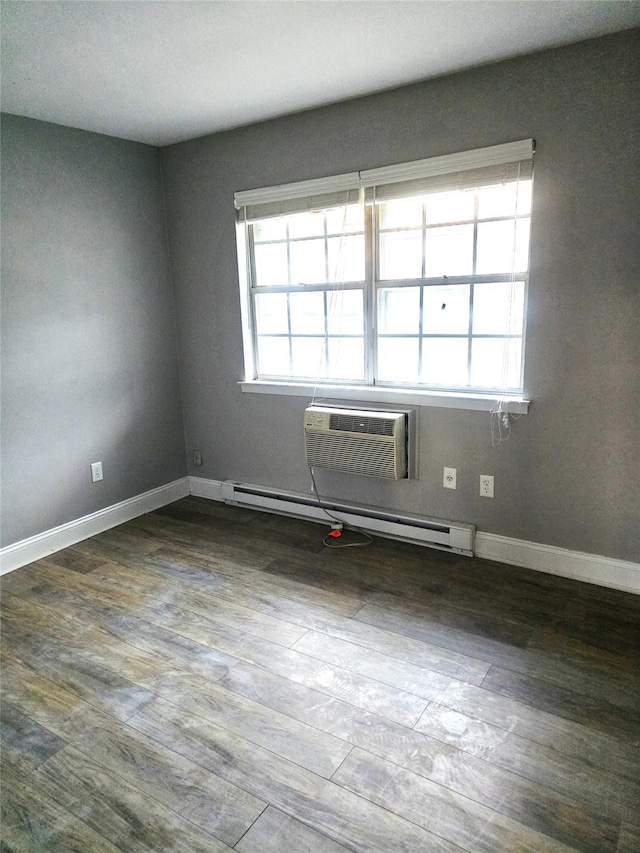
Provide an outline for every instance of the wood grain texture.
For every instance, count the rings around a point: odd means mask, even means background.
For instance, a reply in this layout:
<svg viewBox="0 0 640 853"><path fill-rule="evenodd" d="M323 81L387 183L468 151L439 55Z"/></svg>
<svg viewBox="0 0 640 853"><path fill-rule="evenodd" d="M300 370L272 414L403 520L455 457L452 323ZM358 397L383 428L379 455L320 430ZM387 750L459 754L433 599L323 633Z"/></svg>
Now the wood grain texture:
<svg viewBox="0 0 640 853"><path fill-rule="evenodd" d="M154 799L184 816L204 830L233 845L267 805L234 785L207 771L197 763L160 749L155 741L129 726L119 726L105 716L92 714L88 721L79 710L57 725L59 733L70 744L105 768L112 771Z"/></svg>
<svg viewBox="0 0 640 853"><path fill-rule="evenodd" d="M497 727L532 743L530 750L535 753L536 746L549 747L558 752L575 758L584 759L588 756L589 761L599 768L640 781L640 764L636 750L630 749L628 744L607 733L595 730L531 706L521 701L497 694L483 688L453 680L438 696L432 697L435 703L486 724L490 727ZM483 749L483 740L478 745Z"/></svg>
<svg viewBox="0 0 640 853"><path fill-rule="evenodd" d="M247 606L251 599L249 594L245 599L240 592L237 578L234 590L227 576L222 579L215 577L215 588L212 589L214 579L208 571L205 586L191 581L187 578L180 589L171 588L171 594L167 593L167 576L154 570L159 566L156 562L153 567L108 565L100 570L92 572L92 578L106 587L123 584L143 595L148 595L160 600L164 599L176 606L207 615L215 611L217 621L259 637L290 646L306 633L306 629Z"/></svg>
<svg viewBox="0 0 640 853"><path fill-rule="evenodd" d="M283 599L281 607L296 612L296 603L302 607L319 608L309 612L317 613L320 618L329 614L353 615L365 604L362 598L337 593L331 590L314 587L295 580L275 578L255 567L245 565L240 558L233 559L231 547L219 554L217 549L211 549L204 555L174 544L170 547L163 548L145 558L143 565L158 573L166 572L173 579L178 573L201 590L210 590L214 584L218 588L230 588L236 595L241 591L253 600L263 601L265 608L277 608L279 600ZM310 558L306 556L296 558L305 563Z"/></svg>
<svg viewBox="0 0 640 853"><path fill-rule="evenodd" d="M621 828L617 853L636 853L640 848L640 826L624 822Z"/></svg>
<svg viewBox="0 0 640 853"><path fill-rule="evenodd" d="M303 582L325 589L330 589L361 598L367 603L382 605L407 613L426 618L436 631L461 630L479 637L505 642L524 647L533 633L533 627L504 617L483 616L477 612L448 607L441 602L432 602L430 595L420 595L421 568L409 572L406 565L390 574L388 565L383 562L378 565L367 564L366 569L358 559L346 557L338 562L328 561L322 554L305 559L304 565L294 560L273 560L264 571L286 578L296 578Z"/></svg>
<svg viewBox="0 0 640 853"><path fill-rule="evenodd" d="M164 618L166 625L179 634L195 638L227 654L284 675L294 681L314 687L330 696L336 697L357 706L405 724L413 726L428 703L419 697L396 689L374 680L334 666L329 666L307 655L250 636L192 612L171 607L162 607L159 612Z"/></svg>
<svg viewBox="0 0 640 853"><path fill-rule="evenodd" d="M376 803L461 846L472 853L510 853L515 850L525 853L568 853L571 848L499 815L474 801L451 792L444 787L356 748L336 775L336 782Z"/></svg>
<svg viewBox="0 0 640 853"><path fill-rule="evenodd" d="M345 741L299 721L200 677L169 676L155 685L155 690L159 695L185 710L218 724L256 745L263 746L280 756L329 779L353 747Z"/></svg>
<svg viewBox="0 0 640 853"><path fill-rule="evenodd" d="M1 705L0 718L0 730L2 734L2 764L8 763L23 773L28 772L37 768L53 755L65 747L66 742L35 722L4 701Z"/></svg>
<svg viewBox="0 0 640 853"><path fill-rule="evenodd" d="M497 727L545 746L550 746L582 759L587 748L601 769L609 769L640 781L640 763L630 750L607 733L596 733L590 729L484 688L454 679L376 651L343 641L319 632L309 632L292 647L332 664L380 679L386 683L414 693L437 704L488 724L486 730ZM423 726L427 717L424 715L418 727ZM476 744L482 748L483 739Z"/></svg>
<svg viewBox="0 0 640 853"><path fill-rule="evenodd" d="M333 618L313 621L307 627L320 632L359 645L403 661L409 661L421 667L471 683L480 684L488 671L489 664L478 657L473 644L463 653L419 639L415 639L392 630L390 625L376 625L366 624L358 619L361 609L357 616L349 620Z"/></svg>
<svg viewBox="0 0 640 853"><path fill-rule="evenodd" d="M640 598L506 566L381 539L366 549L323 549L323 527L189 497L2 577L1 646L3 851L212 851L330 853L577 851L584 853L630 853L640 848L637 813L640 800Z"/></svg>
<svg viewBox="0 0 640 853"><path fill-rule="evenodd" d="M640 706L622 707L617 703L609 701L610 695L605 689L597 698L546 681L518 670L492 666L482 684L485 689L514 698L565 719L572 720L590 728L607 733L628 741L633 745L640 745Z"/></svg>
<svg viewBox="0 0 640 853"><path fill-rule="evenodd" d="M584 850L614 850L620 821L619 813L614 817L592 804L582 804L562 793L513 773L463 754L460 750L439 744L417 732L366 712L352 709L336 700L327 701L316 691L289 682L264 670L240 663L221 681L224 685L258 701L326 731L333 732L351 743L427 778L555 838L579 842Z"/></svg>
<svg viewBox="0 0 640 853"><path fill-rule="evenodd" d="M60 720L80 706L90 714L90 707L74 689L67 685L60 685L56 680L37 672L26 666L12 650L3 644L0 653L0 661L2 672L0 683L0 690L3 700L31 719L55 733L56 729L56 720Z"/></svg>
<svg viewBox="0 0 640 853"><path fill-rule="evenodd" d="M640 784L621 775L605 772L592 761L582 758L565 756L552 749L532 746L531 742L433 703L425 712L416 727L420 731L469 753L483 758L491 763L537 782L598 810L605 801L613 814L620 815L626 813L622 806L640 802Z"/></svg>
<svg viewBox="0 0 640 853"><path fill-rule="evenodd" d="M100 568L108 562L107 560L99 557L91 557L74 548L70 547L52 554L47 559L47 563L76 571L85 574Z"/></svg>
<svg viewBox="0 0 640 853"><path fill-rule="evenodd" d="M421 616L404 613L392 608L368 604L356 615L359 621L393 630L422 641L444 646L462 652L472 644L478 657L491 663L493 670L503 668L527 677L533 677L540 682L539 689L548 689L551 693L554 686L569 690L578 695L577 702L583 701L594 705L606 696L607 704L619 705L630 710L637 708L640 695L631 683L624 682L593 666L583 666L578 658L568 659L568 655L555 653L547 649L516 645L482 637L464 630L436 623ZM627 666L627 679L632 673L631 667Z"/></svg>
<svg viewBox="0 0 640 853"><path fill-rule="evenodd" d="M420 592L441 603L473 613L502 618L507 614L512 619L535 628L550 628L567 637L580 640L594 647L624 653L638 649L637 623L640 606L637 597L614 590L599 588L555 576L550 576L477 558L471 566L460 561L447 566L447 572L439 571L435 564L426 567Z"/></svg>
<svg viewBox="0 0 640 853"><path fill-rule="evenodd" d="M17 774L5 766L2 776L2 801L1 822L3 843L7 849L20 853L45 850L54 853L86 853L90 851L97 853L116 853L120 849L57 803L38 791L28 779Z"/></svg>
<svg viewBox="0 0 640 853"><path fill-rule="evenodd" d="M45 763L33 777L33 785L51 801L55 801L80 818L94 830L108 838L120 848L131 852L170 850L198 853L224 853L231 850L229 846L155 799L73 747L69 746ZM239 826L233 837L242 830Z"/></svg>
<svg viewBox="0 0 640 853"><path fill-rule="evenodd" d="M427 669L369 648L344 641L317 631L310 631L292 646L293 649L323 661L377 680L429 700L436 698L451 684L452 679L435 671Z"/></svg>
<svg viewBox="0 0 640 853"><path fill-rule="evenodd" d="M422 849L446 853L453 853L456 847L390 812L372 804L341 787L263 749L254 747L223 729L182 711L161 698L131 719L131 724L182 755L195 760L230 782L249 791L256 797L268 797L270 803L291 816L295 816L318 832L360 853L386 853L390 850L406 853Z"/></svg>
<svg viewBox="0 0 640 853"><path fill-rule="evenodd" d="M125 720L154 698L154 694L147 689L131 682L98 663L93 662L58 644L53 644L36 649L29 648L23 643L17 650L17 655L21 661L32 670L53 679L61 686L71 689L75 694L96 707L107 711L117 718Z"/></svg>

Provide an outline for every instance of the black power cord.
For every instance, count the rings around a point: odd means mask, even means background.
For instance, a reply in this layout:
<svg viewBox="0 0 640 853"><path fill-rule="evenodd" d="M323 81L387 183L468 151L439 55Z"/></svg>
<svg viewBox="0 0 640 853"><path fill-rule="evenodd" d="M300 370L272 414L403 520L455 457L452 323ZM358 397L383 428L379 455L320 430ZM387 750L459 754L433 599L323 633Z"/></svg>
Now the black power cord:
<svg viewBox="0 0 640 853"><path fill-rule="evenodd" d="M319 506L324 513L333 521L340 525L340 528L336 528L323 539L323 543L326 547L333 548L360 547L368 546L374 542L373 537L365 531L349 526L343 520L329 512L323 504L317 485L315 478L315 473L313 467L309 466L314 492ZM355 542L335 542L335 539L340 537L335 536L334 531L336 530L341 534L342 527L366 537L365 541Z"/></svg>

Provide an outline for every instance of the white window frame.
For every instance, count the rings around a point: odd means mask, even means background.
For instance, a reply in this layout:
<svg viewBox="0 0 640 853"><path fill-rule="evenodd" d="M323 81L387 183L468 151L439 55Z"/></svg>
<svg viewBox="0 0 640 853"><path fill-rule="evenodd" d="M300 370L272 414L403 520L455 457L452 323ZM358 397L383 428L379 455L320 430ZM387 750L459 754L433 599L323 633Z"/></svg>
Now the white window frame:
<svg viewBox="0 0 640 853"><path fill-rule="evenodd" d="M379 290L391 287L427 287L435 285L476 284L484 281L508 282L514 279L513 273L399 280L382 280L379 276L377 205L369 203L365 208L365 246L366 266L364 283L345 282L344 289L363 290L365 371L364 382L266 377L257 378L254 355L257 345L253 306L255 293L334 290L334 284L303 285L282 287L252 287L251 254L248 250L248 229L244 217L248 208L273 210L282 204L284 212L291 212L292 199L318 198L318 208L327 206L322 199L357 188L364 189L370 202L381 185L393 194L394 184L398 184L400 193L407 182L438 180L449 174L523 161L532 161L534 147L533 140L524 141L335 177L235 193L235 206L240 213L237 224L237 241L243 327L245 379L239 383L244 392L288 395L334 399L459 408L489 411L499 396L508 404L509 411L522 414L528 411L529 401L520 393L506 393L501 390L439 389L398 382L382 382L374 380L374 367L376 363L377 332L375 328ZM521 369L524 370L528 270L515 276L515 280L525 282L525 314L522 341Z"/></svg>

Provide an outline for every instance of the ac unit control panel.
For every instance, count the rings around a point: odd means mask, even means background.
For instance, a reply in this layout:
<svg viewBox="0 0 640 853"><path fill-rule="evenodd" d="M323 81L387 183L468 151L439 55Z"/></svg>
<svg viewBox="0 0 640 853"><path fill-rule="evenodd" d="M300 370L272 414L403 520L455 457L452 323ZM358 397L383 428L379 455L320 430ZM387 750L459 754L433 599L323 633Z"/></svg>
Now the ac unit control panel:
<svg viewBox="0 0 640 853"><path fill-rule="evenodd" d="M304 426L312 428L327 429L329 426L329 412L325 411L314 411L307 409L305 412L305 417Z"/></svg>

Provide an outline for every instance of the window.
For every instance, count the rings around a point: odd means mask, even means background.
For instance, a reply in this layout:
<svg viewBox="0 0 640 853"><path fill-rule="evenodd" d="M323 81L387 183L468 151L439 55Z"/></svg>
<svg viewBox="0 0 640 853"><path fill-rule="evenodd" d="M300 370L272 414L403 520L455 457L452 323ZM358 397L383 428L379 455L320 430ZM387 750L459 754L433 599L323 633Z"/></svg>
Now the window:
<svg viewBox="0 0 640 853"><path fill-rule="evenodd" d="M252 300L258 375L276 377L364 381L364 314L365 262L364 211L361 204L348 204L257 221L250 225L249 239L252 280Z"/></svg>
<svg viewBox="0 0 640 853"><path fill-rule="evenodd" d="M277 382L369 386L517 396L522 394L523 352L528 269L532 176L532 140L321 180L237 193L240 267L246 272L243 294L246 317L247 378Z"/></svg>

